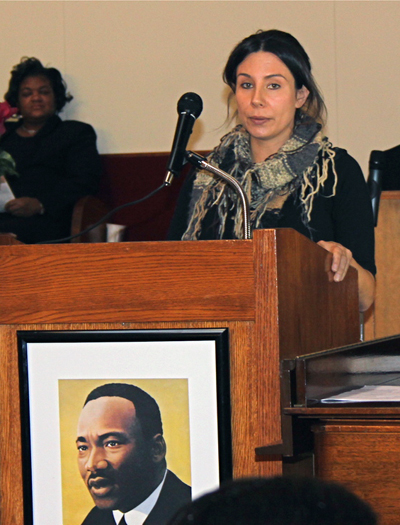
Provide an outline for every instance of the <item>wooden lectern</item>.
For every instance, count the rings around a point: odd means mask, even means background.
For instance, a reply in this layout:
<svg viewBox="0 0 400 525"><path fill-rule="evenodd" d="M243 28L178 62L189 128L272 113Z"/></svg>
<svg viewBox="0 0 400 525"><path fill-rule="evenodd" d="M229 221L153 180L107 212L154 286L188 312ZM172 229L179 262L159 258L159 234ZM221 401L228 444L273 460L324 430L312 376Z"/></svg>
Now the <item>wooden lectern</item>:
<svg viewBox="0 0 400 525"><path fill-rule="evenodd" d="M398 525L400 512L398 473L398 459L400 455L400 402L394 402L382 395L363 402L335 403L326 399L342 393L357 390L365 386L393 386L397 389L400 384L400 335L389 337L288 359L282 361L282 407L286 430L291 429L293 434L284 440L291 441L293 454L300 447L309 446L313 453L316 476L341 483L370 503L379 515L379 525Z"/></svg>
<svg viewBox="0 0 400 525"><path fill-rule="evenodd" d="M255 230L253 240L218 241L0 246L1 297L0 308L0 500L1 522L8 525L24 524L23 511L18 354L16 333L20 330L74 330L227 328L229 332L230 353L233 461L234 476L271 475L281 473L282 447L279 365L280 359L354 343L359 340L359 321L356 271L351 268L344 282L335 284L329 271L332 255L293 230ZM255 450L263 446L266 454L256 456Z"/></svg>

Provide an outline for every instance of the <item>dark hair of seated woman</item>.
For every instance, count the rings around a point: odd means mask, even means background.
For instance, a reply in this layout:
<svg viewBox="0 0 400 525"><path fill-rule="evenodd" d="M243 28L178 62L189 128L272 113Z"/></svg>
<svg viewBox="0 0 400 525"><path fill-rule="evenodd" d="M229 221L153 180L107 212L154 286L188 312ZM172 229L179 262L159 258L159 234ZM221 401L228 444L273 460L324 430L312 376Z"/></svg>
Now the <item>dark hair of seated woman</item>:
<svg viewBox="0 0 400 525"><path fill-rule="evenodd" d="M63 109L66 103L71 101L73 98L67 91L67 87L59 70L53 67L45 67L38 58L30 57L23 57L19 64L15 65L12 70L8 90L4 98L11 106L18 107L20 85L26 77L35 77L42 76L48 79L53 89L55 100L55 108L57 113Z"/></svg>

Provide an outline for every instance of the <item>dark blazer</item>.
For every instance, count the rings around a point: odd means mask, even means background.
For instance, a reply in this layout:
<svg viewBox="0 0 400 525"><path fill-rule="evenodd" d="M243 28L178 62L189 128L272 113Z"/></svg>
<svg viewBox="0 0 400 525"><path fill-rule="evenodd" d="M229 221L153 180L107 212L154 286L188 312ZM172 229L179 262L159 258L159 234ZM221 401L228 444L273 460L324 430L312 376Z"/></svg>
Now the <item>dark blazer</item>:
<svg viewBox="0 0 400 525"><path fill-rule="evenodd" d="M191 500L191 488L180 480L175 474L168 470L164 484L156 504L144 523L144 525L166 525L169 521L179 509ZM95 506L90 512L81 525L116 525L112 512L109 510L102 510Z"/></svg>
<svg viewBox="0 0 400 525"><path fill-rule="evenodd" d="M383 177L382 184L382 190L400 190L400 145L384 151L386 164Z"/></svg>
<svg viewBox="0 0 400 525"><path fill-rule="evenodd" d="M69 234L73 206L80 198L97 192L101 174L101 162L96 145L96 134L91 125L77 121L63 121L54 114L33 138L21 138L15 131L21 123L8 123L6 133L0 137L0 149L4 149L14 158L19 176L9 176L7 179L15 197L35 197L44 205L45 214L21 219L5 213L0 214L0 230L16 233L19 239L27 243L31 243L58 238L53 235L64 236Z"/></svg>

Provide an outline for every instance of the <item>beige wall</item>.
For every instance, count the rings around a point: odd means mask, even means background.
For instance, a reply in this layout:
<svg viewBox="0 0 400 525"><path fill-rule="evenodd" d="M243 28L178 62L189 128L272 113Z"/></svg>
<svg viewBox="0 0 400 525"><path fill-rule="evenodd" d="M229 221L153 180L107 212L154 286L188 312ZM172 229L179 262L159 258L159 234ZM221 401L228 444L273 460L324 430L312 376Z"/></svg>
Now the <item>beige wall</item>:
<svg viewBox="0 0 400 525"><path fill-rule="evenodd" d="M293 33L305 47L313 63L315 75L324 93L329 112L327 132L334 143L347 148L366 170L370 150L388 148L400 143L400 41L399 37L400 1L190 1L0 1L0 17L2 21L0 93L6 92L10 69L23 55L36 56L45 63L57 67L62 71L75 98L63 113L65 117L91 122L97 130L101 153L168 151L171 145L177 117L176 104L180 96L187 91L195 91L203 98L204 110L197 122L190 146L194 149L208 149L214 146L226 128L218 128L224 123L226 90L221 79L221 72L229 52L239 40L258 29L279 28Z"/></svg>

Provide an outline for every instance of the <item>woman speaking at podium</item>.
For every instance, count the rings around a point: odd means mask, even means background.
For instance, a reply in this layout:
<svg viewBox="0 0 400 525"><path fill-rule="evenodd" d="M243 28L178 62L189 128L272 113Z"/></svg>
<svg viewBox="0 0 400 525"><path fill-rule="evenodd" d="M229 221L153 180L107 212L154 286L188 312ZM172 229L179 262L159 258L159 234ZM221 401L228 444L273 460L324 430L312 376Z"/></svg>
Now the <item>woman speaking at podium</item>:
<svg viewBox="0 0 400 525"><path fill-rule="evenodd" d="M350 265L358 270L360 311L365 311L373 302L375 289L374 228L371 204L366 183L358 163L343 149L335 148L321 132L325 111L325 105L312 74L309 57L298 41L290 34L277 30L258 32L246 38L236 46L229 57L223 73L224 82L229 86L236 101L239 124L221 139L220 143L208 157L208 161L236 178L242 185L250 199L250 220L252 228L275 228L290 227L305 235L333 254L332 269L335 281L342 281ZM177 240L218 239L241 238L242 219L236 196L231 187L202 170L193 172L184 185L171 226L169 238Z"/></svg>

